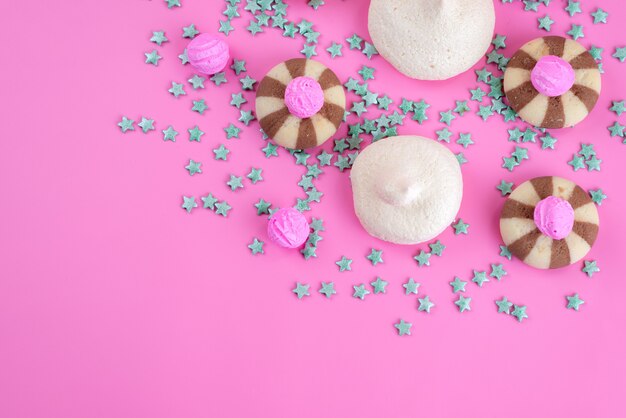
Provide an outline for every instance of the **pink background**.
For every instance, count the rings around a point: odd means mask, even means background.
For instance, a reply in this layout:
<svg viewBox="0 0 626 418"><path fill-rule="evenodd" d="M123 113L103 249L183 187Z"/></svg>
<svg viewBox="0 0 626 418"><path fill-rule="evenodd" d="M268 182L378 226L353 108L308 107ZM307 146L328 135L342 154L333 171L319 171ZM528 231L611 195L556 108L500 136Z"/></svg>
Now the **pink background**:
<svg viewBox="0 0 626 418"><path fill-rule="evenodd" d="M547 12L555 21L552 34L564 34L572 22L585 24L582 44L604 46L603 92L594 114L573 130L552 132L559 140L556 151L541 151L539 144L526 144L532 158L510 173L499 166L514 148L499 115L484 123L473 112L452 122L453 140L462 132L472 132L476 144L465 151L465 198L459 215L471 225L469 236L454 236L450 228L440 238L447 247L442 258L433 257L429 268L418 268L412 256L425 246L394 246L368 237L353 215L348 173L327 166L317 185L326 196L306 214L326 220L317 258L305 262L299 254L265 243L265 255L252 257L246 245L256 236L265 241L265 217L257 217L253 205L261 197L278 206L291 206L303 194L296 184L304 172L282 148L279 158L265 159L256 121L236 140L226 141L222 129L239 116L227 102L240 85L230 69L227 84L194 92L186 81L193 73L176 58L185 47L180 28L194 22L201 31L216 31L224 1L184 0L181 9L168 10L160 0L52 1L1 2L2 75L0 173L0 417L418 417L623 417L626 328L626 284L623 273L625 147L605 129L618 118L607 110L611 100L625 100L625 65L610 57L616 46L623 46L626 11L619 1L583 1L583 14L570 19L559 0L537 13L522 11L522 4L497 5L497 33L507 34L506 56L540 33L536 20ZM601 187L609 197L599 209L602 226L598 242L587 258L597 260L602 271L590 279L580 271L581 264L545 273L499 256L497 219L503 201L495 187L502 178L517 183L546 173L570 177L586 189ZM367 38L367 1L329 0L316 13L302 1L289 1L289 19L308 18L321 33L317 59L332 66L344 81L365 64L378 68L369 89L389 95L398 104L402 96L431 103L428 122L421 126L407 118L399 133L434 136L440 111L454 107L454 99L469 99L468 89L477 86L471 71L446 82L419 82L402 77L379 56L371 61L344 46L344 57L331 61L324 48L355 33ZM251 16L241 8L228 41L234 57L246 60L249 74L258 80L277 62L299 55L303 40L285 39L272 29L253 38L245 30ZM481 289L468 282L473 311L459 315L448 283L456 275L469 281L472 269L482 270L502 261L510 275ZM180 208L182 195L204 195L210 191L235 207L226 220L200 208L189 215ZM602 172L573 171L566 163L583 143L594 143L602 164ZM156 119L157 132L121 134L116 124L123 114L137 120L143 115ZM229 174L245 175L252 166L263 168L264 181L234 193L224 186ZM378 274L390 283L386 295L369 295L364 302L351 297L352 285L372 281ZM427 294L437 304L430 315L417 311L416 295L404 296L401 285L410 275L421 283L420 298ZM496 311L494 300L503 296L528 307L529 319L521 324ZM312 297L300 301L290 292L296 281L311 283ZM338 294L328 301L316 292L321 281L334 280ZM609 25L592 25L589 15L599 5L609 12ZM565 308L565 296L577 292L586 301L579 313ZM164 58L157 68L143 63L143 53L156 47ZM203 116L190 112L191 100L204 96L211 109ZM413 323L412 336L399 338L393 324L401 318ZM213 160L212 149L224 142L231 151L228 163ZM383 249L384 264L372 267L365 258L371 247ZM189 143L186 130L198 123L206 133L201 143ZM167 92L172 80L184 83L188 95L177 100ZM164 30L171 41L160 48L149 42L152 30ZM163 142L160 131L171 124L180 132L177 143ZM190 158L203 162L203 173L190 178L184 167ZM334 262L344 255L354 260L351 272L339 273Z"/></svg>

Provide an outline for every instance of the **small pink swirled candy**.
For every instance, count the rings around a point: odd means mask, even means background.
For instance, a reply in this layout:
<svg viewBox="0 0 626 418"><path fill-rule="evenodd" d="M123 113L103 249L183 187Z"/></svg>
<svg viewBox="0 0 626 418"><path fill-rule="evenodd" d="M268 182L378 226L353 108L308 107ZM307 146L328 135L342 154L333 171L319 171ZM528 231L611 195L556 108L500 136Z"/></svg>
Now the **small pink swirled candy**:
<svg viewBox="0 0 626 418"><path fill-rule="evenodd" d="M285 103L290 113L295 116L302 119L311 117L320 111L324 103L324 93L320 85L315 79L308 77L297 77L290 81L286 88L285 95Z"/></svg>
<svg viewBox="0 0 626 418"><path fill-rule="evenodd" d="M281 247L290 248L296 248L302 245L308 238L310 227L304 215L294 208L281 208L272 214L268 223L268 234L270 239Z"/></svg>
<svg viewBox="0 0 626 418"><path fill-rule="evenodd" d="M534 221L539 230L544 234L555 240L559 240L568 236L572 230L574 221L574 210L569 202L556 196L549 196L538 203L535 208L534 213Z"/></svg>
<svg viewBox="0 0 626 418"><path fill-rule="evenodd" d="M209 75L215 74L223 70L226 66L230 57L228 44L218 36L207 33L203 33L191 40L187 47L187 54L190 64L199 72Z"/></svg>
<svg viewBox="0 0 626 418"><path fill-rule="evenodd" d="M572 67L568 62L557 56L548 55L540 58L531 72L531 81L533 86L543 95L550 97L554 97L559 96L571 89L575 81L575 73Z"/></svg>

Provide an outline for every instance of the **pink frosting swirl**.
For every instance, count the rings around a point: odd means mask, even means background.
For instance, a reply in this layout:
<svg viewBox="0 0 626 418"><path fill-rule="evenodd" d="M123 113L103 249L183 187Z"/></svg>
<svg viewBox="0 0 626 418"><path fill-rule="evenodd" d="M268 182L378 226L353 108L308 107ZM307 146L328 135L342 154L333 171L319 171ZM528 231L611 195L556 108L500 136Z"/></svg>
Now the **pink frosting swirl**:
<svg viewBox="0 0 626 418"><path fill-rule="evenodd" d="M281 208L272 214L268 223L268 235L270 239L281 247L290 248L296 248L302 245L308 238L310 228L305 216L300 212L293 208Z"/></svg>
<svg viewBox="0 0 626 418"><path fill-rule="evenodd" d="M548 55L540 58L531 72L531 81L533 86L543 95L550 97L554 97L559 96L570 90L574 83L575 79L575 73L572 67L568 62L557 56Z"/></svg>
<svg viewBox="0 0 626 418"><path fill-rule="evenodd" d="M574 210L569 202L556 196L549 196L538 203L535 208L534 213L534 221L538 229L544 234L555 240L560 240L568 236L572 230L574 222Z"/></svg>
<svg viewBox="0 0 626 418"><path fill-rule="evenodd" d="M191 65L199 72L209 75L213 75L223 70L226 66L230 57L228 44L219 37L208 33L204 33L197 36L188 43L187 50L187 54Z"/></svg>
<svg viewBox="0 0 626 418"><path fill-rule="evenodd" d="M290 81L286 88L285 95L285 103L291 114L301 119L308 118L320 111L324 103L324 94L320 85L315 79L308 77L297 77Z"/></svg>

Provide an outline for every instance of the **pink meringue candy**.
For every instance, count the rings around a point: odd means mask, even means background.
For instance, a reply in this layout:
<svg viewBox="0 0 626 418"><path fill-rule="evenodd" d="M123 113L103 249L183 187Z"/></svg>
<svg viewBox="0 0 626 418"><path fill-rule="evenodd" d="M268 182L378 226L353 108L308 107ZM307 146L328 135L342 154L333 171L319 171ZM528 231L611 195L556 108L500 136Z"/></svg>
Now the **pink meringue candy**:
<svg viewBox="0 0 626 418"><path fill-rule="evenodd" d="M566 61L559 57L550 55L547 55L540 58L531 72L531 81L536 90L543 95L550 97L554 97L559 96L571 89L575 81L575 73L571 65Z"/></svg>
<svg viewBox="0 0 626 418"><path fill-rule="evenodd" d="M295 116L302 119L309 118L319 112L325 102L324 93L319 83L314 78L304 76L292 79L288 84L285 91L285 103L290 113Z"/></svg>
<svg viewBox="0 0 626 418"><path fill-rule="evenodd" d="M223 70L226 66L230 58L229 49L228 44L218 36L208 33L204 33L197 36L191 40L187 47L187 55L190 63L194 69L204 74L211 75L215 74Z"/></svg>
<svg viewBox="0 0 626 418"><path fill-rule="evenodd" d="M270 239L281 247L290 248L296 248L304 244L308 237L310 228L305 216L300 212L293 208L281 208L272 214L268 223L268 234Z"/></svg>
<svg viewBox="0 0 626 418"><path fill-rule="evenodd" d="M549 196L538 203L535 208L534 213L534 221L537 227L542 233L555 240L560 240L568 236L572 230L574 222L574 211L571 205L568 201L555 196Z"/></svg>

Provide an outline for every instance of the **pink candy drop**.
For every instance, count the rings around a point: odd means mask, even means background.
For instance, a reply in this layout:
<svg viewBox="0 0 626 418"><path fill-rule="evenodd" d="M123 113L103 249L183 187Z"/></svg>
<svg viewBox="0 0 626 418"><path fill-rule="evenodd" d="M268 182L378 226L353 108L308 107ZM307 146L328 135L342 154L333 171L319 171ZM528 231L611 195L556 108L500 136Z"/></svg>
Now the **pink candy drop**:
<svg viewBox="0 0 626 418"><path fill-rule="evenodd" d="M211 75L215 74L223 70L226 66L230 58L229 49L228 44L219 37L215 35L207 33L203 33L191 40L187 48L187 54L190 64L198 71L204 74Z"/></svg>
<svg viewBox="0 0 626 418"><path fill-rule="evenodd" d="M268 223L268 235L270 239L281 247L290 248L296 248L302 245L308 238L310 228L305 216L300 212L293 208L281 208L272 214Z"/></svg>

